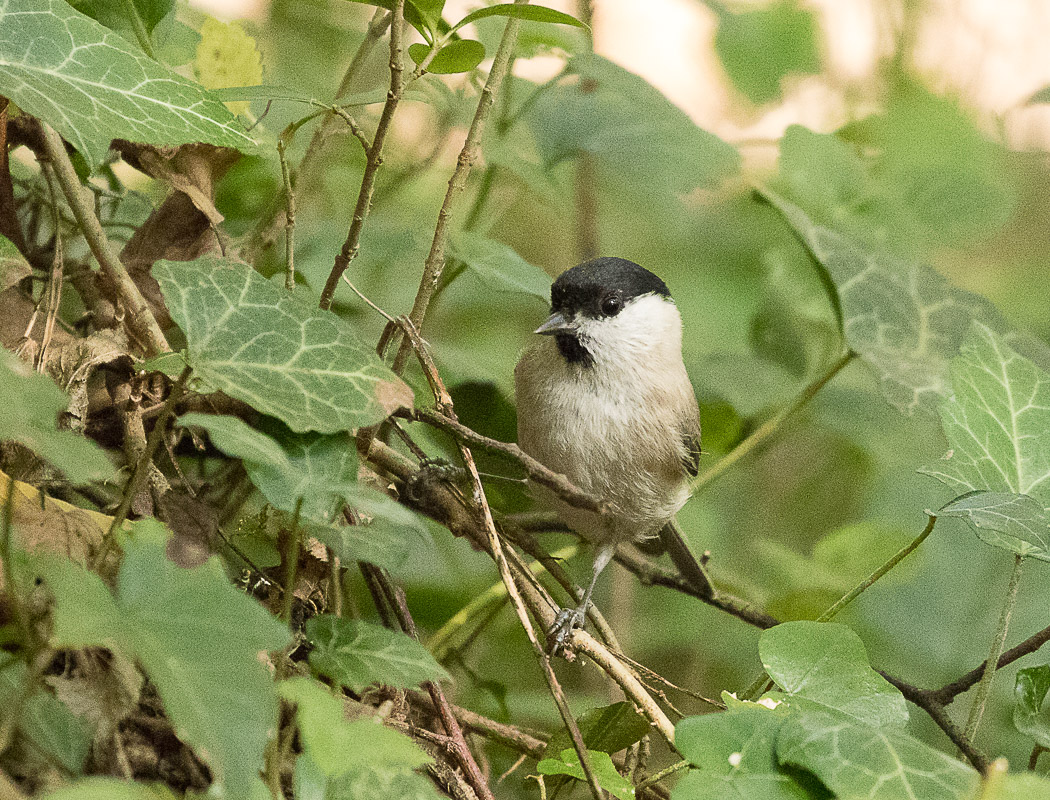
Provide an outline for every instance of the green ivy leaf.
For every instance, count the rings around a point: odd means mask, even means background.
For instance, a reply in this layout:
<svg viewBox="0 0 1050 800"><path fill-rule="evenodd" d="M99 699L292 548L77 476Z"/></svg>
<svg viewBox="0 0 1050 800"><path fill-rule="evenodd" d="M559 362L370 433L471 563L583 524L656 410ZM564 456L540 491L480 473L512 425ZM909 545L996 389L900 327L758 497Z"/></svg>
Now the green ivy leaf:
<svg viewBox="0 0 1050 800"><path fill-rule="evenodd" d="M997 773L988 777L981 789L979 800L1043 800L1050 795L1050 780L1042 776L1029 772L1022 773Z"/></svg>
<svg viewBox="0 0 1050 800"><path fill-rule="evenodd" d="M788 74L814 74L820 71L820 58L817 46L816 25L812 12L800 9L793 0L769 3L755 10L736 13L728 12L721 3L711 4L718 14L719 23L715 39L715 49L730 79L739 91L755 104L766 103L781 96L781 82Z"/></svg>
<svg viewBox="0 0 1050 800"><path fill-rule="evenodd" d="M970 796L980 777L973 769L905 733L908 715L903 695L870 667L862 642L856 634L844 625L809 622L790 622L762 632L759 648L765 670L785 692L789 714L775 740L778 761L812 771L836 796L881 798L920 797L929 800L954 800Z"/></svg>
<svg viewBox="0 0 1050 800"><path fill-rule="evenodd" d="M676 726L675 745L686 758L699 769L690 771L675 787L674 800L720 800L727 797L738 797L750 800L806 800L812 796L789 775L779 768L775 755L776 736L786 717L785 712L753 706L732 709L720 714L709 714L682 719Z"/></svg>
<svg viewBox="0 0 1050 800"><path fill-rule="evenodd" d="M864 646L857 634L842 624L801 621L781 624L762 633L759 648L763 667L772 679L791 697L803 698L873 725L903 727L909 716L901 693L870 667Z"/></svg>
<svg viewBox="0 0 1050 800"><path fill-rule="evenodd" d="M1000 316L988 300L956 288L929 266L872 250L828 228L814 224L801 209L767 189L762 189L760 194L776 208L801 239L826 274L835 291L842 328L848 344L877 372L884 397L903 413L910 414L919 408L932 411L942 397L948 394L948 366L973 319L984 319L1000 325Z"/></svg>
<svg viewBox="0 0 1050 800"><path fill-rule="evenodd" d="M631 782L619 774L609 754L605 752L588 750L589 755L594 774L599 786L621 800L632 800L635 796L635 789ZM541 775L566 775L581 781L586 779L576 751L570 748L561 752L557 758L545 758L538 763L537 770Z"/></svg>
<svg viewBox="0 0 1050 800"><path fill-rule="evenodd" d="M167 529L153 519L137 523L124 543L124 557L117 579L117 596L111 596L99 577L67 561L39 558L34 562L57 600L53 646L70 647L93 645L115 647L140 662L158 690L179 737L196 750L231 797L251 797L265 791L258 772L269 737L277 722L277 695L269 672L259 655L288 644L289 631L255 601L231 586L218 557L195 569L180 568L166 558Z"/></svg>
<svg viewBox="0 0 1050 800"><path fill-rule="evenodd" d="M255 141L243 131L230 112L201 86L161 66L113 32L59 0L9 0L0 7L0 93L11 98L20 108L54 126L94 167L103 162L113 137L160 145L203 142L245 150L255 149Z"/></svg>
<svg viewBox="0 0 1050 800"><path fill-rule="evenodd" d="M938 516L965 518L973 527L979 537L988 544L1004 548L1022 555L1030 555L1050 561L1050 520L1041 503L1028 495L978 491L964 494L944 506L937 512Z"/></svg>
<svg viewBox="0 0 1050 800"><path fill-rule="evenodd" d="M80 774L92 743L93 733L89 725L78 717L63 703L42 687L37 687L24 701L19 710L17 730L38 748L53 758L64 768L74 774ZM27 666L12 653L0 653L0 708L13 709L24 690L24 684L29 679Z"/></svg>
<svg viewBox="0 0 1050 800"><path fill-rule="evenodd" d="M864 724L842 714L824 709L806 701L792 700L793 711L780 730L777 740L777 756L782 764L789 764L811 771L838 797L859 797L892 800L899 798L921 798L925 800L956 800L973 797L979 783L979 774L967 765L899 730Z"/></svg>
<svg viewBox="0 0 1050 800"><path fill-rule="evenodd" d="M1050 375L1013 349L987 326L975 322L957 357L950 363L954 394L940 405L942 425L951 450L943 460L920 470L962 493L977 491L1031 496L1044 513L1050 504ZM1036 537L1043 545L1022 540L1018 524L1034 527L1032 506L1024 501L1015 501L1007 507L1016 518L1006 531L995 534L994 529L977 527L978 536L995 545L1023 555L1050 560L1045 529ZM986 512L980 519L985 523L990 518Z"/></svg>
<svg viewBox="0 0 1050 800"><path fill-rule="evenodd" d="M355 491L348 497L348 502L364 517L360 525L305 525L306 532L331 548L345 562L365 561L394 571L402 566L410 553L419 552L432 542L425 518L386 495L365 486L358 485Z"/></svg>
<svg viewBox="0 0 1050 800"><path fill-rule="evenodd" d="M1050 665L1042 665L1021 669L1016 673L1014 690L1015 704L1013 715L1013 722L1018 731L1030 737L1041 747L1050 749L1050 709L1044 711L1043 704L1050 689Z"/></svg>
<svg viewBox="0 0 1050 800"><path fill-rule="evenodd" d="M373 350L359 341L353 329L343 320L270 283L250 267L216 258L201 258L191 262L158 261L151 270L160 285L171 315L187 336L189 362L198 378L286 424L295 432L333 433L378 423L398 408L412 405L412 391L378 359Z"/></svg>
<svg viewBox="0 0 1050 800"><path fill-rule="evenodd" d="M205 428L215 446L231 457L242 459L252 481L276 508L292 513L302 497L301 517L305 520L331 522L357 490L357 475L358 463L354 441L346 434L294 433L276 420L263 421L266 433L255 430L236 417L198 414L187 414L179 420L181 424Z"/></svg>
<svg viewBox="0 0 1050 800"><path fill-rule="evenodd" d="M486 17L499 16L550 24L563 24L588 29L587 25L569 14L546 7L540 6L509 4L497 4L472 11L461 19L452 27L452 31L458 30L464 26Z"/></svg>
<svg viewBox="0 0 1050 800"><path fill-rule="evenodd" d="M468 233L459 233L453 237L450 248L453 257L463 262L470 271L480 279L487 289L494 292L512 292L535 296L545 304L549 303L551 279L542 269L526 261L510 246L492 239Z"/></svg>
<svg viewBox="0 0 1050 800"><path fill-rule="evenodd" d="M48 376L36 372L11 352L0 347L0 407L5 410L0 416L0 440L13 440L21 443L62 471L69 480L75 483L106 479L113 474L113 468L101 449L92 441L71 431L57 429L58 416L67 410L69 398Z"/></svg>
<svg viewBox="0 0 1050 800"><path fill-rule="evenodd" d="M372 767L385 768L404 773L432 761L408 736L371 719L347 720L344 714L343 701L318 682L308 678L293 678L279 684L279 692L284 699L297 706L296 714L305 753L324 776L330 779L367 770Z"/></svg>
<svg viewBox="0 0 1050 800"><path fill-rule="evenodd" d="M365 622L328 615L317 615L306 622L305 633L314 647L309 656L310 665L318 673L352 690L359 690L373 683L379 683L402 688L414 687L427 680L442 680L451 678L423 645L405 634Z"/></svg>
<svg viewBox="0 0 1050 800"><path fill-rule="evenodd" d="M479 65L485 58L485 47L481 42L470 39L459 39L448 44L441 48L427 67L427 71L436 74L451 74L469 72ZM429 54L432 48L423 44L416 43L409 46L409 55L417 65L422 63Z"/></svg>

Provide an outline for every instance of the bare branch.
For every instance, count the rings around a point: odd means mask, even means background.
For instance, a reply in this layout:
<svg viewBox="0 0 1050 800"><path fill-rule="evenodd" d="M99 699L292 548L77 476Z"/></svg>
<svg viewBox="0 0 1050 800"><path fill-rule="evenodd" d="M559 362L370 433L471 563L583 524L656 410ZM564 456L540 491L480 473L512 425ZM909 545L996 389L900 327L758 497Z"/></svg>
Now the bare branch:
<svg viewBox="0 0 1050 800"><path fill-rule="evenodd" d="M127 271L105 233L91 205L86 201L81 184L59 134L45 122L41 122L44 147L64 196L74 215L92 252L106 277L112 284L126 308L128 325L135 338L141 341L150 355L168 352L170 348L158 323L137 286Z"/></svg>
<svg viewBox="0 0 1050 800"><path fill-rule="evenodd" d="M390 83L387 97L371 144L367 151L367 159L357 200L348 233L322 292L319 305L323 309L330 309L340 278L359 251L361 234L370 209L377 174L382 161L383 146L401 97L403 86L403 30L402 25L404 6L404 0L396 0L391 14L390 37Z"/></svg>

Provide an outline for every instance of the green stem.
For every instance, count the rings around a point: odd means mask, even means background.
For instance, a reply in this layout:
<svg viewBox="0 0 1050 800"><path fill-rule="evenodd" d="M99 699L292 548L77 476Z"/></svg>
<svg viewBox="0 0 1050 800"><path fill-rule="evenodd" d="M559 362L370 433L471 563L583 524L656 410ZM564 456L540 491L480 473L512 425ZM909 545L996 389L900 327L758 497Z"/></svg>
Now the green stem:
<svg viewBox="0 0 1050 800"><path fill-rule="evenodd" d="M988 659L972 705L964 733L967 739L973 742L989 696L994 675L1001 655L1003 651L1011 616L1016 602L1024 556L1017 554L1015 558L1014 567L1010 577L1007 592L1000 615L997 628Z"/></svg>
<svg viewBox="0 0 1050 800"><path fill-rule="evenodd" d="M649 776L644 780L635 786L636 794L647 788L680 771L686 769L690 766L690 762L684 760L675 763Z"/></svg>
<svg viewBox="0 0 1050 800"><path fill-rule="evenodd" d="M921 533L911 542L901 549L849 592L837 601L817 618L816 622L826 622L832 619L835 615L864 591L887 573L912 552L932 533L937 519L935 515L930 515L927 524Z"/></svg>
<svg viewBox="0 0 1050 800"><path fill-rule="evenodd" d="M781 425L802 408L855 357L856 353L848 349L828 370L804 388L802 392L787 406L765 422L718 462L697 477L690 487L694 493L715 480L736 463L754 450L779 429Z"/></svg>
<svg viewBox="0 0 1050 800"><path fill-rule="evenodd" d="M132 0L122 0L122 4L125 14L129 18L134 33L142 50L151 58L156 60L156 56L152 44L149 33L134 1Z"/></svg>

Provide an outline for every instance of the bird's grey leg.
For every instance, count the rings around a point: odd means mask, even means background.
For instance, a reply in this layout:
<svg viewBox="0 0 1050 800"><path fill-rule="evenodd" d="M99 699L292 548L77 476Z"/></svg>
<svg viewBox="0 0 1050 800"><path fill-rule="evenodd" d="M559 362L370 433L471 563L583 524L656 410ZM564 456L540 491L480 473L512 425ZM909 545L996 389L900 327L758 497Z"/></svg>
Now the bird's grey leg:
<svg viewBox="0 0 1050 800"><path fill-rule="evenodd" d="M587 611L593 591L600 574L610 562L615 551L615 544L605 544L599 549L594 558L592 579L583 594L580 604L574 609L562 609L547 633L550 652L555 656L564 648L575 629L584 627Z"/></svg>

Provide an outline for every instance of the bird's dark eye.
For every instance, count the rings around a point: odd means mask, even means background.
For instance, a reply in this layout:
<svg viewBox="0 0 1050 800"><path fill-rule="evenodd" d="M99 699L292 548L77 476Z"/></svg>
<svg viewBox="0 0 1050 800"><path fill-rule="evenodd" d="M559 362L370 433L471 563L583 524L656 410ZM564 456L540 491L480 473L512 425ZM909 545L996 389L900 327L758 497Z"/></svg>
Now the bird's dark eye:
<svg viewBox="0 0 1050 800"><path fill-rule="evenodd" d="M601 311L603 315L611 317L616 315L623 309L623 300L617 295L611 295L601 300Z"/></svg>

